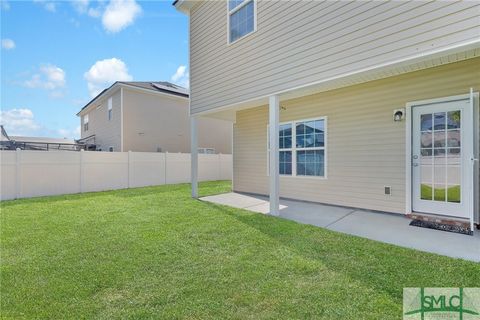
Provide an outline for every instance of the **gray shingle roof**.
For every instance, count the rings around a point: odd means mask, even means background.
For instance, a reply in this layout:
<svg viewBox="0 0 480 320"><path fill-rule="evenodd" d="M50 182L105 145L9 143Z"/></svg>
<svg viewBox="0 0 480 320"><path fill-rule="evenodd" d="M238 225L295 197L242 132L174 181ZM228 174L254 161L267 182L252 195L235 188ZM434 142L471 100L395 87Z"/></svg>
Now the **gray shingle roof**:
<svg viewBox="0 0 480 320"><path fill-rule="evenodd" d="M168 82L162 81L153 81L149 82L143 81L144 82L138 81L129 81L131 82L123 81L117 81L109 87L103 90L96 96L87 103L77 114L77 115L83 110L87 108L91 103L104 94L104 93L117 84L122 84L135 87L151 90L153 91L166 93L187 98L189 97L189 91L185 88Z"/></svg>
<svg viewBox="0 0 480 320"><path fill-rule="evenodd" d="M124 84L152 90L157 91L169 93L178 95L188 97L188 91L186 88L167 82L126 82L122 81L118 83L120 83Z"/></svg>

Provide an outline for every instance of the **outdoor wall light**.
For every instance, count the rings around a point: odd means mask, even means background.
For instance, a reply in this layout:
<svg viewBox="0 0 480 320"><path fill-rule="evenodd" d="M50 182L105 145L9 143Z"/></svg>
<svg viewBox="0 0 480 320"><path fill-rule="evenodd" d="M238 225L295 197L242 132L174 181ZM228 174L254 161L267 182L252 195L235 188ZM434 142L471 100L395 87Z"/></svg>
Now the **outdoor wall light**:
<svg viewBox="0 0 480 320"><path fill-rule="evenodd" d="M403 108L401 109L395 109L393 112L393 120L396 122L402 121L404 119L405 113L405 109Z"/></svg>

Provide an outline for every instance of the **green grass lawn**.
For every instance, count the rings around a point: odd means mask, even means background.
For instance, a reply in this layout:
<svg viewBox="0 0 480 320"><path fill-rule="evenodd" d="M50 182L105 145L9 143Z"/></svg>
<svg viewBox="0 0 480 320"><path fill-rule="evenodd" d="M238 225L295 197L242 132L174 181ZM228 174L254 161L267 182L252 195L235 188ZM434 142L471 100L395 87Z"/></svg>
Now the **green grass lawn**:
<svg viewBox="0 0 480 320"><path fill-rule="evenodd" d="M480 285L480 264L419 252L264 215L202 202L190 198L188 185L176 185L2 202L1 216L1 314L3 319L149 319L153 318L176 319L300 319L313 318L336 319L399 319L402 311L402 288L407 287L466 287ZM229 191L230 185L226 182L202 183L200 190L203 195Z"/></svg>

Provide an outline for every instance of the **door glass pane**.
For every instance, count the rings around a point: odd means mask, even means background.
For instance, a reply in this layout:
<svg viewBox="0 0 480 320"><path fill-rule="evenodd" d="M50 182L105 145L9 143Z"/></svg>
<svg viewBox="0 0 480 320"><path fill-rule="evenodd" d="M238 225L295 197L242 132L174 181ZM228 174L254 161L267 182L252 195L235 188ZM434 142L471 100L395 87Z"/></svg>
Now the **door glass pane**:
<svg viewBox="0 0 480 320"><path fill-rule="evenodd" d="M461 145L461 135L460 130L449 130L447 133L447 146L450 147L460 147Z"/></svg>
<svg viewBox="0 0 480 320"><path fill-rule="evenodd" d="M445 201L446 199L445 189L446 187L446 167L444 163L438 163L440 164L435 163L433 174L434 174L434 185L433 196L435 201Z"/></svg>
<svg viewBox="0 0 480 320"><path fill-rule="evenodd" d="M434 113L434 130L443 130L445 129L446 119L446 113L444 112Z"/></svg>
<svg viewBox="0 0 480 320"><path fill-rule="evenodd" d="M434 143L434 147L445 147L446 143L445 135L445 131L441 130L443 131L435 131L434 134L434 139L433 137Z"/></svg>
<svg viewBox="0 0 480 320"><path fill-rule="evenodd" d="M448 112L447 121L447 128L450 129L459 129L461 124L461 113L458 109L457 111L454 111Z"/></svg>
<svg viewBox="0 0 480 320"><path fill-rule="evenodd" d="M420 169L421 173L421 199L424 200L432 200L432 166L428 164L426 165L422 165ZM426 163L429 160L425 160ZM430 162L431 164L431 159Z"/></svg>
<svg viewBox="0 0 480 320"><path fill-rule="evenodd" d="M462 149L458 148L449 148L448 151L448 157L449 161L447 162L451 163L454 161L459 164L460 163L459 161L461 152L460 150Z"/></svg>
<svg viewBox="0 0 480 320"><path fill-rule="evenodd" d="M422 159L420 160L424 160L423 156L424 157L431 157L433 153L433 150L430 148L423 148L425 149L421 149L421 151ZM428 160L431 161L431 159Z"/></svg>
<svg viewBox="0 0 480 320"><path fill-rule="evenodd" d="M422 115L421 116L421 131L430 131L433 129L432 122L432 114L424 114Z"/></svg>
<svg viewBox="0 0 480 320"><path fill-rule="evenodd" d="M446 149L444 148L435 148L434 151L434 155L436 158L440 158L445 157Z"/></svg>
<svg viewBox="0 0 480 320"><path fill-rule="evenodd" d="M461 201L461 186L459 185L455 185L457 186L449 186L448 190L447 201L449 202L456 203L460 203Z"/></svg>
<svg viewBox="0 0 480 320"><path fill-rule="evenodd" d="M458 154L448 155L447 176L447 181L448 185L447 190L447 201L450 202L460 203L460 195L461 187L460 187L462 179L462 171L460 157Z"/></svg>
<svg viewBox="0 0 480 320"><path fill-rule="evenodd" d="M445 186L443 185L435 185L434 190L434 200L437 201L445 201Z"/></svg>
<svg viewBox="0 0 480 320"><path fill-rule="evenodd" d="M421 135L421 148L431 148L432 146L432 136L433 136L431 132L422 132Z"/></svg>
<svg viewBox="0 0 480 320"><path fill-rule="evenodd" d="M461 167L458 165L451 165L447 166L447 177L448 185L460 185L461 183Z"/></svg>

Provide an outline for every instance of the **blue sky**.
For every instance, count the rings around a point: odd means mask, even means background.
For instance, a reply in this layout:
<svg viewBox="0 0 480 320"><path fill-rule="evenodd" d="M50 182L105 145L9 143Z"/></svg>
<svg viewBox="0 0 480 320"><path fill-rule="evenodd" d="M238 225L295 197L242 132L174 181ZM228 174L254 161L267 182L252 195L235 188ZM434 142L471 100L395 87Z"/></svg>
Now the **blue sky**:
<svg viewBox="0 0 480 320"><path fill-rule="evenodd" d="M97 92L117 80L150 81L169 81L188 86L188 18L176 11L170 1L107 0L98 2L85 0L56 2L47 0L23 1L1 1L1 64L0 121L11 135L66 137L78 137L80 122L76 114L85 103Z"/></svg>

